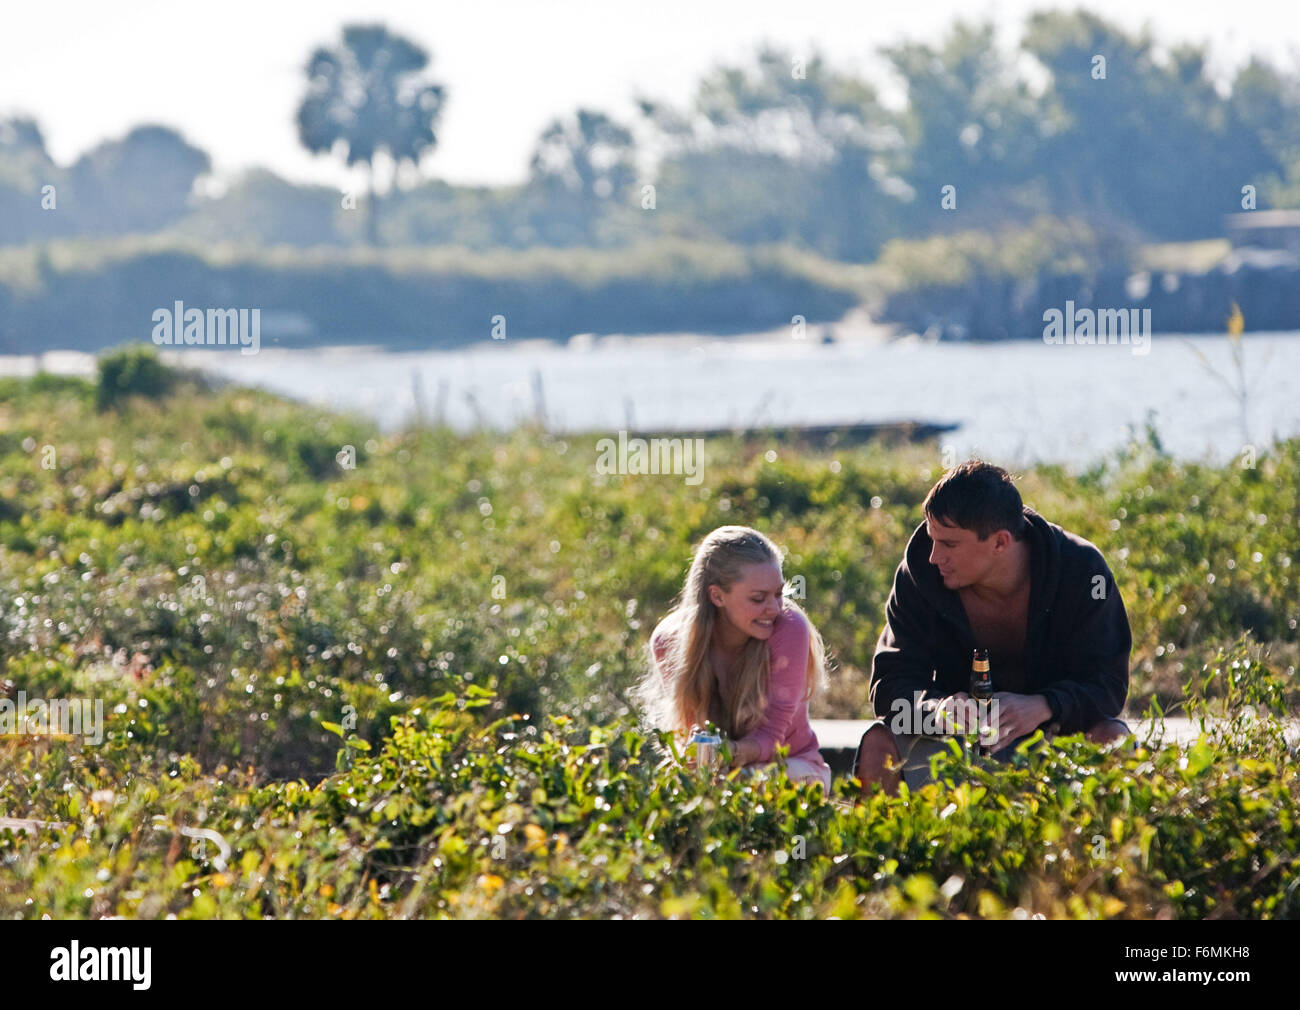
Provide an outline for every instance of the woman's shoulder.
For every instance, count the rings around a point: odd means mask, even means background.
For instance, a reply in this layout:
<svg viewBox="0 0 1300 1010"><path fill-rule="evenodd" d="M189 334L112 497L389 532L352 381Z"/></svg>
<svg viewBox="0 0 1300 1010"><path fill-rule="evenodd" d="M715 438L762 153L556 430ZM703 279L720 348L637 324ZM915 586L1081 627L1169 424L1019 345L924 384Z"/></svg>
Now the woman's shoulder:
<svg viewBox="0 0 1300 1010"><path fill-rule="evenodd" d="M799 607L786 599L774 625L773 633L769 640L769 646L774 651L794 650L799 651L807 649L811 633L811 623Z"/></svg>
<svg viewBox="0 0 1300 1010"><path fill-rule="evenodd" d="M650 645L656 654L660 653L669 643L675 631L676 623L675 616L671 614L666 616L657 623L650 636Z"/></svg>
<svg viewBox="0 0 1300 1010"><path fill-rule="evenodd" d="M771 670L778 677L794 676L795 671L805 671L810 645L812 624L802 610L787 599L775 624L773 634L768 640Z"/></svg>
<svg viewBox="0 0 1300 1010"><path fill-rule="evenodd" d="M779 635L783 638L798 637L805 637L810 633L811 623L802 609L786 598L774 625L773 639Z"/></svg>

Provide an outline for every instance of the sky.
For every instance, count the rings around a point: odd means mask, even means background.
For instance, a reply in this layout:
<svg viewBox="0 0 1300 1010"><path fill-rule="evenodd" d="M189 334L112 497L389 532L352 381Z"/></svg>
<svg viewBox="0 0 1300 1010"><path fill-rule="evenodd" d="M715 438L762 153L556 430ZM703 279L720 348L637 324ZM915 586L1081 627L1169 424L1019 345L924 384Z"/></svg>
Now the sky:
<svg viewBox="0 0 1300 1010"><path fill-rule="evenodd" d="M937 43L955 18L995 21L1007 46L1015 44L1027 13L1060 4L1014 0L917 0L901 5L858 0L663 0L651 4L612 0L295 0L107 0L48 0L40 4L0 0L0 116L23 114L37 119L56 162L67 163L97 143L144 123L169 125L212 156L217 177L228 180L241 170L260 165L296 181L351 187L357 183L336 159L311 156L298 144L293 116L304 90L303 65L316 46L337 44L344 23L377 21L421 44L432 56L429 74L449 90L436 150L422 165L423 174L460 184L501 184L522 181L535 139L550 121L585 105L628 120L638 94L685 106L701 76L719 63L743 63L765 42L821 54L837 69L858 72L878 85L887 101L897 100L876 48L903 40ZM1273 1L1095 0L1085 8L1131 31L1148 24L1159 43L1209 43L1212 73L1223 80L1255 53L1289 69L1300 67L1300 5Z"/></svg>

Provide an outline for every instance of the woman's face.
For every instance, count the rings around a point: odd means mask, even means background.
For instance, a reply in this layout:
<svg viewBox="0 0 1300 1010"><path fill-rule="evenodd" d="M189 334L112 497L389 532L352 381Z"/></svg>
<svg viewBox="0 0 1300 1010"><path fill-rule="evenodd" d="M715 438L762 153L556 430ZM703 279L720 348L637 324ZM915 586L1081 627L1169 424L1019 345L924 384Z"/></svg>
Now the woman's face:
<svg viewBox="0 0 1300 1010"><path fill-rule="evenodd" d="M718 609L718 619L725 625L748 636L766 639L772 635L775 621L781 610L784 585L780 564L774 562L763 564L756 563L743 566L736 581L727 592L716 584L709 586L709 597Z"/></svg>

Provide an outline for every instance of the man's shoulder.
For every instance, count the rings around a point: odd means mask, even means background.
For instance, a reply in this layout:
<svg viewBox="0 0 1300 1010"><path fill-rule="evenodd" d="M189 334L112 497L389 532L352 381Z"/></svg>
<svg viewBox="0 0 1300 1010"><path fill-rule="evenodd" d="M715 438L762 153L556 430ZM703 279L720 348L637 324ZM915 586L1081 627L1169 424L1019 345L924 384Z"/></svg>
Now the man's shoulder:
<svg viewBox="0 0 1300 1010"><path fill-rule="evenodd" d="M1052 539L1060 567L1064 570L1075 571L1082 569L1102 571L1108 568L1102 551L1090 540L1055 523L1027 509L1026 513L1031 523L1036 523L1042 533Z"/></svg>
<svg viewBox="0 0 1300 1010"><path fill-rule="evenodd" d="M1090 610L1097 601L1118 600L1118 593L1106 589L1113 583L1113 574L1100 549L1084 537L1038 516L1039 532L1050 538L1049 559L1044 572L1047 596L1062 613Z"/></svg>

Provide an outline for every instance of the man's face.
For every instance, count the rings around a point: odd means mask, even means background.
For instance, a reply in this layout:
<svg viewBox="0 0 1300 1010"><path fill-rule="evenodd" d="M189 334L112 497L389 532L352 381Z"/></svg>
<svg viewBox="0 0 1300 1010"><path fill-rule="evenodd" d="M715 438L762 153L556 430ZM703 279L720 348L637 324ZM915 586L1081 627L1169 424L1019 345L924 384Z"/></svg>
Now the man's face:
<svg viewBox="0 0 1300 1010"><path fill-rule="evenodd" d="M993 569L1003 541L1010 541L1010 532L999 530L982 541L974 531L953 525L943 524L927 517L926 530L932 541L932 549L928 560L938 568L946 588L956 590L982 582Z"/></svg>

